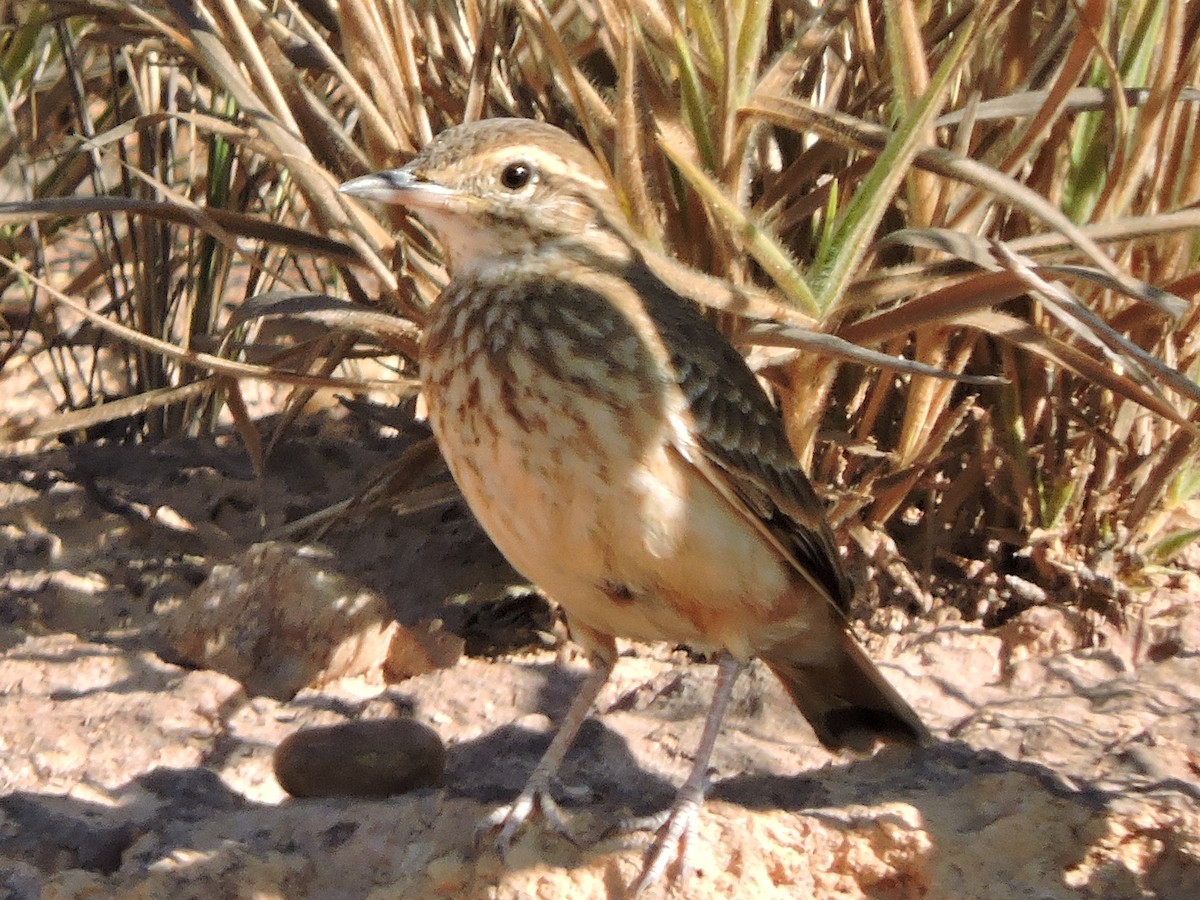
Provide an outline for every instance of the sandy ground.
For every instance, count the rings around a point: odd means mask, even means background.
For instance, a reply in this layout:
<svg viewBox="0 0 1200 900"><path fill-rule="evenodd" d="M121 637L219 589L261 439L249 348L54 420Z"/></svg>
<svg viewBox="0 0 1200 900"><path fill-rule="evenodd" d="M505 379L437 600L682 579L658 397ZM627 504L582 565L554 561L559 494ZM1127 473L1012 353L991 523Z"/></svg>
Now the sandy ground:
<svg viewBox="0 0 1200 900"><path fill-rule="evenodd" d="M399 517L384 508L343 517L319 538L280 531L286 523L354 494L396 455L396 440L371 426L325 416L301 422L258 480L235 440L178 440L152 447L65 447L0 460L0 897L292 898L621 897L651 835L614 829L624 818L663 810L688 770L715 673L674 647L629 645L561 775L575 841L530 828L504 860L474 839L475 823L522 786L583 671L542 599L522 588L459 504ZM741 681L713 761L714 788L689 847L690 872L655 891L675 897L1186 898L1200 896L1200 617L1193 604L1200 578L1185 569L1161 575L1143 594L1136 634L1041 606L990 632L941 607L919 621L863 634L871 653L927 720L940 741L918 751L887 749L867 759L831 756L821 749L769 673L757 668ZM446 770L433 785L389 798L288 798L272 771L272 753L283 738L311 727L401 717L429 726L446 746ZM246 603L232 610L221 605L244 582ZM335 753L327 760L331 779L350 764ZM325 639L354 621L338 648ZM399 743L379 753L423 754Z"/></svg>

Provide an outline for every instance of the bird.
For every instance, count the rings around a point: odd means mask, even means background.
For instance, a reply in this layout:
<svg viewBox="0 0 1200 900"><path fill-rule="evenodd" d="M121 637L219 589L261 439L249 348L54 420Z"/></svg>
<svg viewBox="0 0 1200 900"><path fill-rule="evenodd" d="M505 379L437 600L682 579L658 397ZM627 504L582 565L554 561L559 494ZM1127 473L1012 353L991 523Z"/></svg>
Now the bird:
<svg viewBox="0 0 1200 900"><path fill-rule="evenodd" d="M929 735L919 716L872 663L851 633L848 617L853 591L822 504L791 447L778 410L739 352L697 308L698 291L734 289L671 258L635 233L597 159L585 145L558 127L532 119L492 118L448 127L400 168L360 176L340 186L345 195L403 206L442 246L449 281L431 307L419 354L420 379L430 425L459 489L487 534L514 567L558 604L590 667L547 749L515 801L484 819L502 853L534 818L569 833L551 793L557 770L617 661L616 638L681 645L715 656L717 683L689 774L659 826L630 892L636 896L674 865L682 869L687 838L705 798L709 761L735 680L754 657L776 675L825 748L869 751L878 741L923 744Z"/></svg>

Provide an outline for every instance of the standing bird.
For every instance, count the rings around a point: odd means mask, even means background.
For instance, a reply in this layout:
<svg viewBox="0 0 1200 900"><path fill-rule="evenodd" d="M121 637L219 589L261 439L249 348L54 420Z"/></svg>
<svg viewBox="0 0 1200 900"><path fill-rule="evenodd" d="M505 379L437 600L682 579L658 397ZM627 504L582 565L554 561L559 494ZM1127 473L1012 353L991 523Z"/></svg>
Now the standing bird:
<svg viewBox="0 0 1200 900"><path fill-rule="evenodd" d="M565 831L550 791L552 779L617 659L614 636L684 644L718 654L718 680L693 767L647 855L634 894L659 878L685 838L705 795L709 759L735 678L757 656L776 674L825 747L867 750L876 739L918 742L927 734L916 713L883 678L846 629L851 590L821 506L788 443L779 414L738 352L701 316L686 293L720 284L650 251L633 233L596 161L584 146L556 127L525 119L494 119L448 128L404 167L354 179L340 188L349 195L404 205L443 243L450 282L433 308L421 349L420 373L432 428L459 488L485 530L514 567L562 606L574 638L587 651L592 667L549 747L515 802L488 819L502 851L535 812Z"/></svg>

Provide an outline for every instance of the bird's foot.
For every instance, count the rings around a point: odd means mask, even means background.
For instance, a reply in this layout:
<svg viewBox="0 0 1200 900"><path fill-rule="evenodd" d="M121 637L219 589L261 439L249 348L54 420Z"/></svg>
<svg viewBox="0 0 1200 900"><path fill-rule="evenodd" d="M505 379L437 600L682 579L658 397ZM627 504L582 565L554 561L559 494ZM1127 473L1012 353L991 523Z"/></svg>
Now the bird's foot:
<svg viewBox="0 0 1200 900"><path fill-rule="evenodd" d="M576 842L558 805L551 795L549 784L531 784L526 787L513 803L496 809L479 823L475 836L476 843L481 844L491 832L497 832L493 844L502 857L507 854L519 832L533 819L540 817L547 828L571 842Z"/></svg>
<svg viewBox="0 0 1200 900"><path fill-rule="evenodd" d="M674 868L671 881L681 881L687 877L687 846L694 823L704 798L703 791L684 791L678 795L669 810L655 815L627 821L621 824L624 830L655 830L655 840L644 856L642 869L637 879L629 887L629 897L636 898L644 890L660 880L674 860Z"/></svg>

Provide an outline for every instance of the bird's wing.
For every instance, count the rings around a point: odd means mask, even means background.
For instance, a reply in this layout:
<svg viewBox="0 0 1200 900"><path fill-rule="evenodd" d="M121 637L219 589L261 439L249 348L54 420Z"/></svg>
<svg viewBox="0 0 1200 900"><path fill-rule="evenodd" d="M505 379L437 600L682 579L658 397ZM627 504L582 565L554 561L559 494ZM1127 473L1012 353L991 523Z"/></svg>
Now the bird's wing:
<svg viewBox="0 0 1200 900"><path fill-rule="evenodd" d="M704 477L780 550L799 572L842 613L847 612L853 590L844 572L824 510L788 442L780 416L738 352L692 306L648 273L637 287L671 357L678 384L686 396L693 421L696 448L679 448Z"/></svg>

